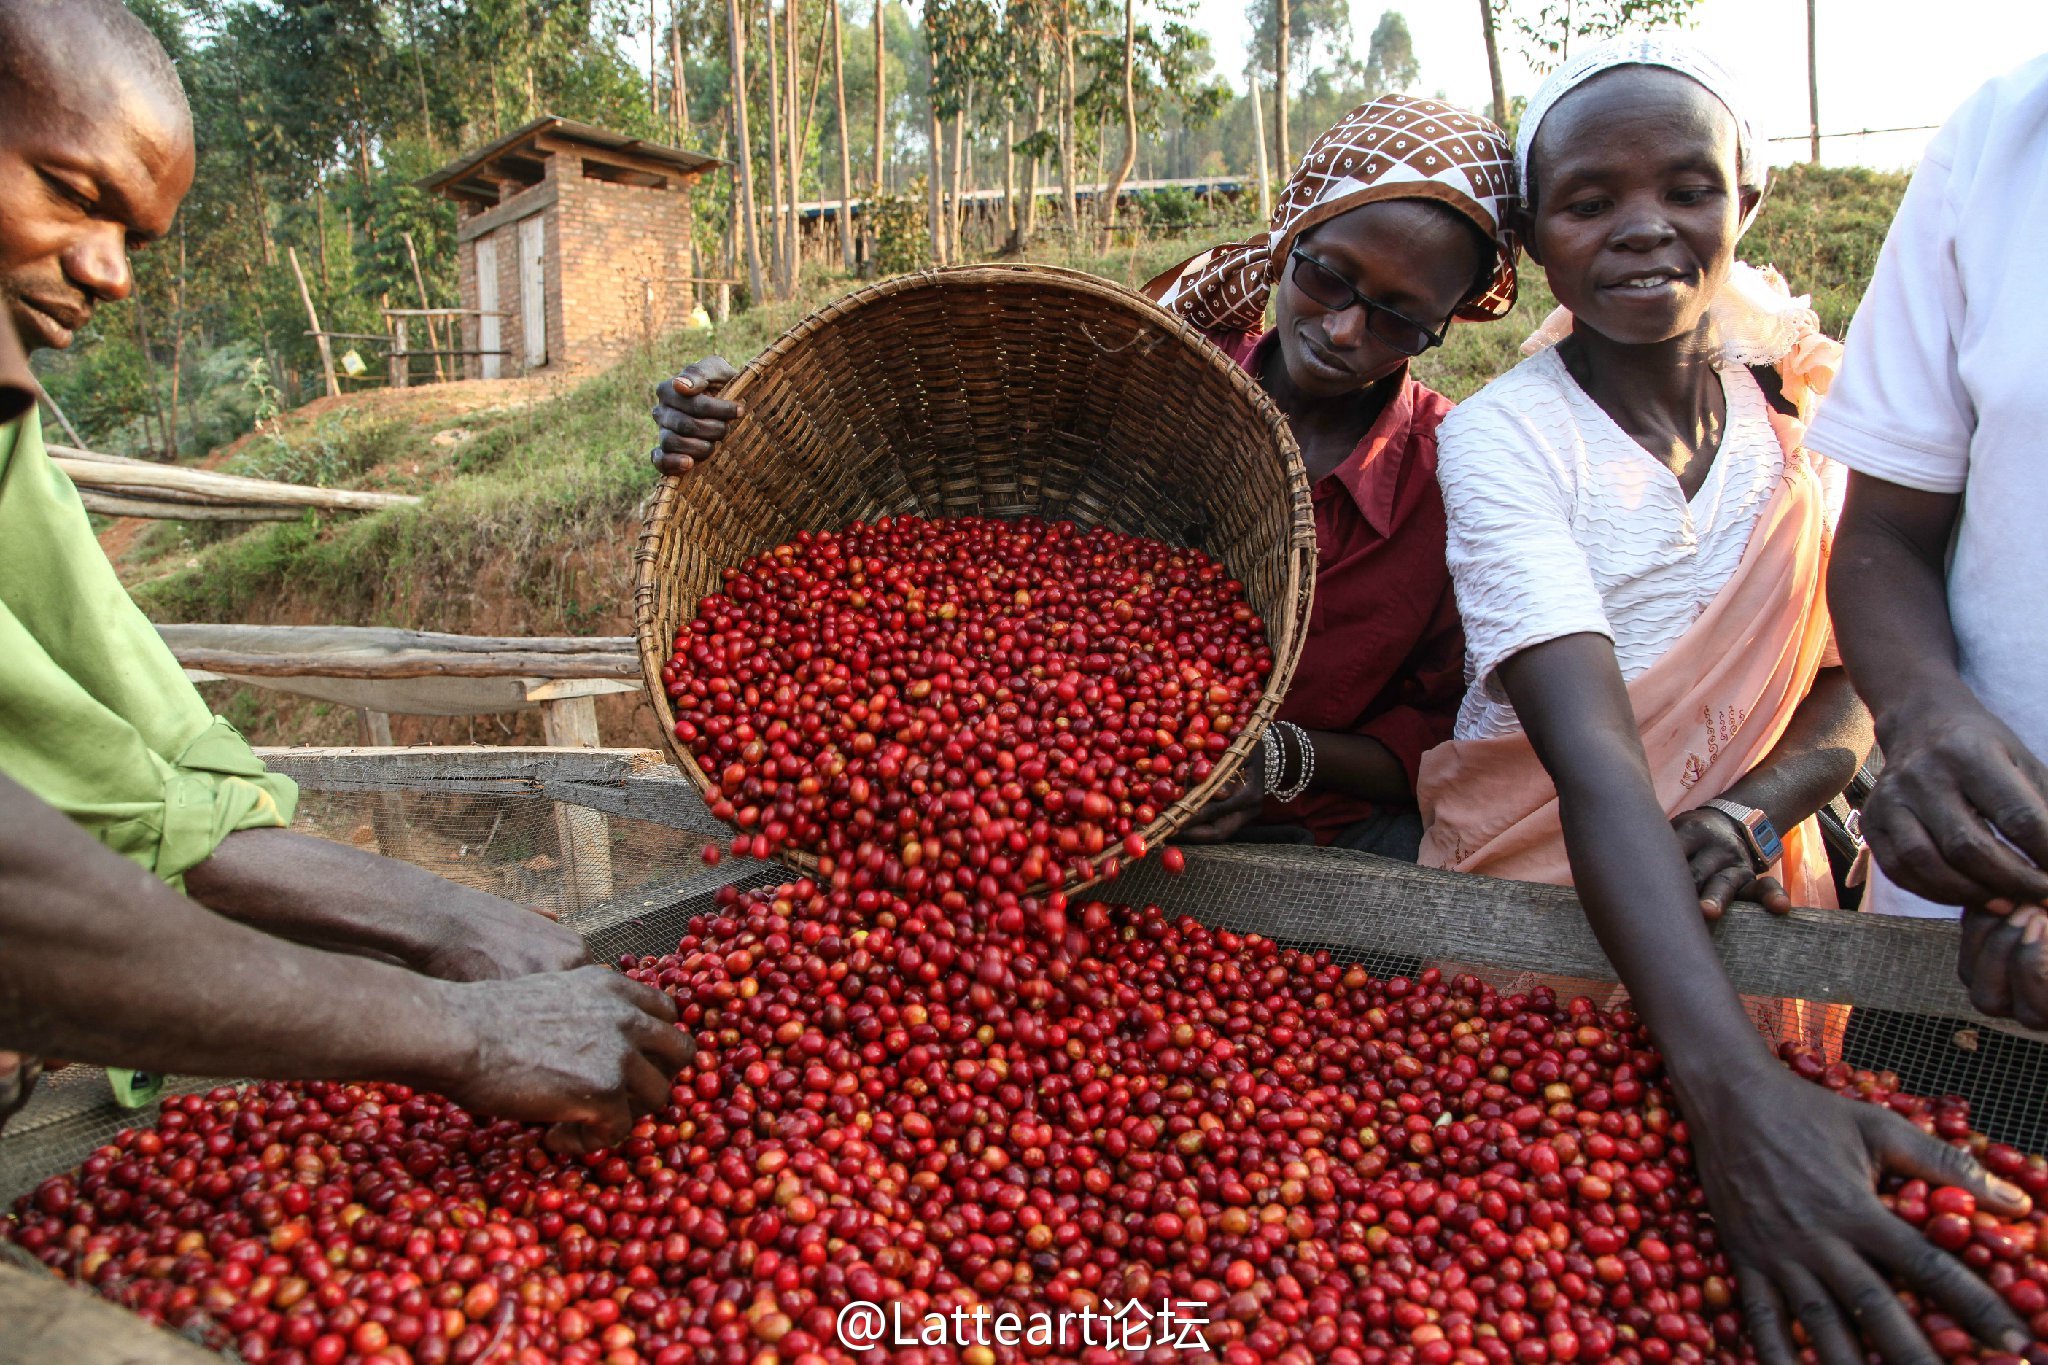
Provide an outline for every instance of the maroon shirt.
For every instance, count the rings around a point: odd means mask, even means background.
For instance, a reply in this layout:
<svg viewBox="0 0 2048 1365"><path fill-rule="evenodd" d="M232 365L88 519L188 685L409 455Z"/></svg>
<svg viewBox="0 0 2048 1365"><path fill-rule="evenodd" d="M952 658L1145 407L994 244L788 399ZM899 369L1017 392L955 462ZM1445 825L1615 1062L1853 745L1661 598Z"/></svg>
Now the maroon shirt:
<svg viewBox="0 0 2048 1365"><path fill-rule="evenodd" d="M1464 689L1464 640L1446 560L1446 517L1437 481L1437 427L1454 405L1405 373L1395 394L1351 455L1312 488L1317 544L1317 580L1302 654L1279 717L1309 729L1360 734L1377 739L1394 754L1413 784L1423 751L1449 739ZM1322 844L1376 811L1374 803L1336 793L1314 791L1291 803L1266 802L1265 820L1306 824ZM1239 366L1256 375L1275 342L1268 333L1210 333Z"/></svg>

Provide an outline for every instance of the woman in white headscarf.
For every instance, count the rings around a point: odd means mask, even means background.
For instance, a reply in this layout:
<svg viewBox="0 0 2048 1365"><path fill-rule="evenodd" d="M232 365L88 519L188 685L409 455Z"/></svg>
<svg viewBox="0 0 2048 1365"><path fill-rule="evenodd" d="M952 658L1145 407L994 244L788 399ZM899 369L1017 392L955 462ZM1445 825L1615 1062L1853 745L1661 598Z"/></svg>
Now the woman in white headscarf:
<svg viewBox="0 0 2048 1365"><path fill-rule="evenodd" d="M1524 241L1563 305L1525 361L1445 419L1438 467L1449 520L1449 560L1467 633L1469 687L1453 741L1425 757L1419 787L1428 865L1575 886L1602 945L1662 1049L1760 1360L1792 1362L1794 1321L1829 1365L1862 1361L1859 1334L1889 1362L1935 1358L1885 1281L1895 1275L2000 1350L2024 1351L2030 1336L1999 1296L1882 1207L1873 1186L1881 1169L1972 1188L1983 1206L2012 1214L2025 1198L1891 1112L1835 1096L1795 1075L1773 1056L1718 964L1704 921L1738 894L1773 905L1833 905L1833 886L1810 817L1850 780L1870 744L1870 724L1834 657L1823 587L1833 504L1825 474L1800 441L1832 353L1811 312L1774 277L1736 264L1733 252L1763 197L1762 161L1725 71L1689 45L1635 36L1586 52L1550 79L1524 115L1517 152L1526 196Z"/></svg>

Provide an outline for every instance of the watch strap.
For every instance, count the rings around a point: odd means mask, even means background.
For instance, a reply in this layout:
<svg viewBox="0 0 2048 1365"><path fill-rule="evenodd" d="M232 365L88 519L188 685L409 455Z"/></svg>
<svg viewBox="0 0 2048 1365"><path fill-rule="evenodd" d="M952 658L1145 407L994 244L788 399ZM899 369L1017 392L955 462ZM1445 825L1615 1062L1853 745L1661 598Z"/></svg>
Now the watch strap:
<svg viewBox="0 0 2048 1365"><path fill-rule="evenodd" d="M1780 860L1783 854L1782 840L1766 813L1759 809L1720 798L1715 798L1701 803L1702 808L1714 810L1731 818L1741 829L1757 871L1761 872Z"/></svg>

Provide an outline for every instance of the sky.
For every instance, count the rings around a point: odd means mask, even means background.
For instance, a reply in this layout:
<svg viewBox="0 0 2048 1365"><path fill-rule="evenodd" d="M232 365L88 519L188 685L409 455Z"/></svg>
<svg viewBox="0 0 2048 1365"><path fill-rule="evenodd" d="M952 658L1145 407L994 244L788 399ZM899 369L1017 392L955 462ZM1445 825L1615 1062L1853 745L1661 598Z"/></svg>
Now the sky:
<svg viewBox="0 0 2048 1365"><path fill-rule="evenodd" d="M1834 133L1941 123L1985 80L2048 52L2048 1L2026 0L1816 0L1821 132ZM1748 87L1753 118L1763 139L1796 136L1799 140L1770 143L1772 161L1782 163L1807 157L1806 5L1803 0L1703 0L1692 36L1728 64ZM1490 99L1478 0L1350 0L1354 50L1362 58L1379 15L1388 8L1402 11L1411 31L1421 72L1420 91L1480 110ZM1895 169L1912 167L1933 134L1931 130L1824 139L1825 163ZM1194 24L1210 34L1220 72L1240 91L1249 29L1243 0L1197 0ZM1502 34L1504 73L1509 97L1532 94L1541 79L1520 60L1512 32ZM1517 0L1533 11L1539 0Z"/></svg>

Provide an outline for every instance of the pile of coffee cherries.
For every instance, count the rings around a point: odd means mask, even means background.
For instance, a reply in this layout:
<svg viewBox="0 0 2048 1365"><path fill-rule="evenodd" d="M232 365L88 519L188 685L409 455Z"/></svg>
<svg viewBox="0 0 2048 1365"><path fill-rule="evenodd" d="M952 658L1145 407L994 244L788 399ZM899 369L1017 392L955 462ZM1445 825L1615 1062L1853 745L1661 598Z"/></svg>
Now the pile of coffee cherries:
<svg viewBox="0 0 2048 1365"><path fill-rule="evenodd" d="M702 1050L660 1111L614 1151L575 1160L549 1155L536 1128L477 1119L438 1098L385 1085L272 1085L169 1099L155 1127L132 1131L21 1201L7 1236L52 1266L151 1319L195 1329L253 1362L538 1362L750 1365L1129 1360L1104 1348L916 1345L848 1350L839 1314L851 1302L885 1304L910 1324L969 1304L1047 1315L1141 1302L1199 1324L1200 1350L1159 1341L1137 1359L1246 1365L1747 1360L1733 1294L1657 1056L1629 1014L1437 975L1393 979L1147 908L1048 900L1024 923L1000 929L991 914L803 880L744 894L727 887L671 953L623 961L624 971L671 994ZM2009 1225L1973 1208L1965 1192L1904 1183L1886 1190L1896 1210L1960 1253L2048 1338L2048 1247L2040 1217ZM1970 1137L1965 1109L1898 1094L1892 1080L1788 1052L1798 1069L1962 1143L2048 1206L2048 1162ZM1948 1360L2013 1364L1976 1350L1953 1322L1922 1308L1921 1321Z"/></svg>
<svg viewBox="0 0 2048 1365"><path fill-rule="evenodd" d="M723 591L701 601L661 674L681 740L717 787L712 812L738 829L732 851L762 859L786 848L816 855L820 877L837 886L889 888L949 906L1014 904L1027 892L1112 875L1147 852L1143 830L1204 779L1249 719L1274 664L1262 621L1226 568L1201 552L1063 521L883 518L835 533L805 533L725 573Z"/></svg>
<svg viewBox="0 0 2048 1365"><path fill-rule="evenodd" d="M617 1150L557 1158L534 1127L477 1118L434 1096L391 1085L273 1084L168 1099L155 1126L132 1130L19 1202L3 1237L113 1301L263 1365L1010 1365L1027 1360L1252 1365L1498 1365L1749 1360L1731 1286L1658 1057L1629 1013L1435 973L1396 978L1142 907L1070 899L1064 888L1147 852L1141 831L1207 776L1254 709L1274 660L1239 584L1201 554L1060 523L888 519L786 544L733 571L681 635L664 676L679 735L713 777L739 853L809 852L818 873L759 890L725 888L670 953L621 961L621 970L671 995L700 1052ZM2041 1218L2000 1223L1961 1191L1894 1182L1884 1197L1977 1270L2048 1340L2048 1247ZM1964 1107L1900 1094L1895 1080L1788 1051L1794 1068L1962 1143L2048 1208L2048 1162L1972 1137ZM1911 1305L1945 1359L2004 1365L1929 1306ZM905 1340L848 1339L846 1310L874 1304ZM962 1326L956 1312L1010 1310L1026 1338Z"/></svg>

